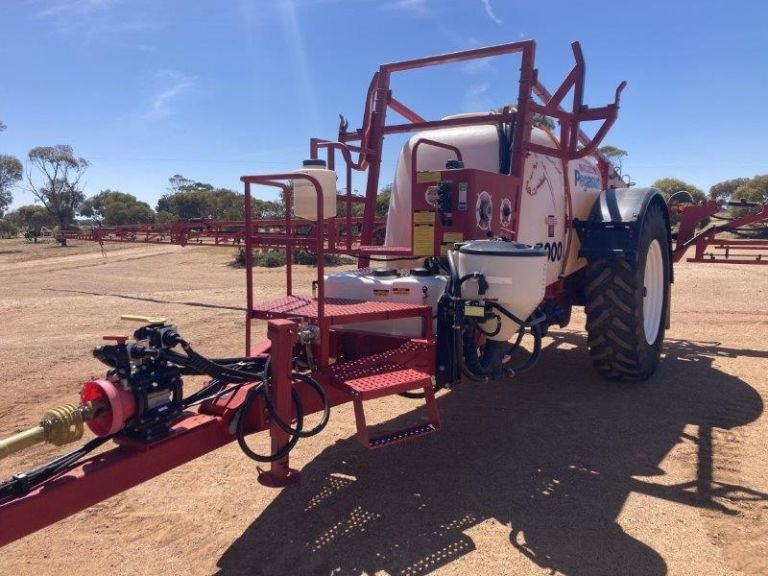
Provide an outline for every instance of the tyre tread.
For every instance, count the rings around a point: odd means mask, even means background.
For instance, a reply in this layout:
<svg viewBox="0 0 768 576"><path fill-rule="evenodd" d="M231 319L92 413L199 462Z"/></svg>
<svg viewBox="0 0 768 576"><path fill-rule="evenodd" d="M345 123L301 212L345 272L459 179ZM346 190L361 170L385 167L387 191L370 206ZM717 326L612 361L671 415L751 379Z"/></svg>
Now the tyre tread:
<svg viewBox="0 0 768 576"><path fill-rule="evenodd" d="M613 257L591 260L587 266L585 288L588 341L588 346L594 367L600 374L609 379L638 381L648 378L655 369L657 360L650 365L642 360L639 349L648 348L642 323L642 311L638 312L638 306L642 306L643 281L639 265L622 258ZM659 234L659 221L664 222L662 212L656 207L651 207L646 215L644 231L651 238Z"/></svg>

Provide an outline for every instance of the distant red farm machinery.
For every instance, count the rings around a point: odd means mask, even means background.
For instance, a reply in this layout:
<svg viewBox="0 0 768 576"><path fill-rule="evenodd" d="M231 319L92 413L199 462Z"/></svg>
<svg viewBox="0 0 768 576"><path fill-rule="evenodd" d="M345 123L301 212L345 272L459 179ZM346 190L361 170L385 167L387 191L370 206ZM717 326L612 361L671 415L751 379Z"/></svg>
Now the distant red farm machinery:
<svg viewBox="0 0 768 576"><path fill-rule="evenodd" d="M675 261L681 259L692 246L695 251L693 256L688 258L688 262L732 264L768 264L768 206L746 201L735 201L726 203L726 207L737 210L738 214L731 216L721 216L724 207L716 201L705 201L700 204L686 206L680 210L681 216L675 251ZM715 222L697 231L697 224L709 220Z"/></svg>

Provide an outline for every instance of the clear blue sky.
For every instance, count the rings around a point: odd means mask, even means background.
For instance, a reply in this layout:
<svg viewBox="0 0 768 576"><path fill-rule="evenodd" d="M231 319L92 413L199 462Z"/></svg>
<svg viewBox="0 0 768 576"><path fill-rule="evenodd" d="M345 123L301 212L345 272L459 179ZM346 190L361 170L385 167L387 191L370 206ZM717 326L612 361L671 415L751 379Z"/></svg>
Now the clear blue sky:
<svg viewBox="0 0 768 576"><path fill-rule="evenodd" d="M666 176L678 177L705 189L722 179L768 172L768 50L765 28L768 17L768 3L756 1L643 2L455 0L231 0L0 0L0 117L9 127L0 137L0 151L23 158L32 146L68 143L92 164L87 174L87 196L106 188L129 192L153 205L166 188L168 176L175 174L239 190L239 175L293 169L307 155L310 136L335 138L340 111L350 118L351 127L359 127L365 89L379 63L529 38L537 41L537 63L542 81L553 90L571 67L570 41L581 41L587 64L586 103L596 107L611 101L616 84L627 79L619 120L605 142L630 151L624 168L639 185ZM482 66L456 66L421 76L411 73L394 86L397 93L422 115L432 118L461 111L490 109L514 100L517 61L499 58ZM385 161L381 184L392 181L392 156ZM30 195L16 189L14 206L33 201Z"/></svg>

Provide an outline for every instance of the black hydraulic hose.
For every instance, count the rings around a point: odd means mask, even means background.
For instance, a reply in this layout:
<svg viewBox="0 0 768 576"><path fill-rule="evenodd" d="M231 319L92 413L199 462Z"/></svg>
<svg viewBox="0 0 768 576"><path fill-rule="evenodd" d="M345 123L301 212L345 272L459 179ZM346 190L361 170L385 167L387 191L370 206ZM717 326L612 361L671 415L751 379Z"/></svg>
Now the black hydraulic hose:
<svg viewBox="0 0 768 576"><path fill-rule="evenodd" d="M308 375L293 372L292 377L306 383L320 396L323 407L323 414L319 423L312 430L304 431L304 410L300 397L295 388L291 388L291 398L296 411L296 428L293 428L278 415L273 403L269 390L269 380L270 358L267 358L264 368L264 379L261 385L250 389L237 415L236 434L238 443L244 453L249 457L260 462L271 462L281 459L290 452L300 439L316 435L327 425L330 415L330 405L327 395L321 385ZM275 453L267 456L256 453L247 444L245 438L245 420L254 400L258 394L263 395L269 416L278 427L290 436L288 443Z"/></svg>
<svg viewBox="0 0 768 576"><path fill-rule="evenodd" d="M259 363L263 366L266 360L266 355L262 356L239 357L225 358L209 358L210 361L220 365L230 366L240 364L254 364Z"/></svg>
<svg viewBox="0 0 768 576"><path fill-rule="evenodd" d="M15 474L12 479L0 484L0 504L24 496L37 486L72 468L72 466L89 453L114 437L111 435L93 438L82 446L43 465L28 472Z"/></svg>
<svg viewBox="0 0 768 576"><path fill-rule="evenodd" d="M510 351L518 347L522 339L524 327L530 328L534 341L534 346L530 356L527 361L520 366L516 367L506 367L505 370L514 374L523 372L531 368L537 361L540 354L543 334L541 324L547 317L540 313L538 317L532 320L523 321L500 304L493 302L486 303L492 308L497 310L512 320L519 324L521 328L515 343Z"/></svg>
<svg viewBox="0 0 768 576"><path fill-rule="evenodd" d="M482 377L493 377L500 373L506 345L505 341L486 340L482 355L478 356L474 338L474 330L465 330L462 338L463 342L464 361L467 369L475 375Z"/></svg>
<svg viewBox="0 0 768 576"><path fill-rule="evenodd" d="M247 414L257 396L262 393L263 386L258 386L251 389L248 393L236 416L236 424L235 431L238 444L243 452L250 458L258 462L273 462L281 459L287 455L295 446L299 440L299 435L292 435L286 445L281 448L274 453L269 455L261 455L250 448L247 443L245 437L245 422L247 418ZM297 428L301 430L303 423L304 412L297 392L292 389L292 400L296 410L297 420Z"/></svg>
<svg viewBox="0 0 768 576"><path fill-rule="evenodd" d="M526 371L533 367L538 360L542 347L542 332L540 324L535 324L530 327L532 335L534 339L533 348L529 357L522 365L515 367L507 366L503 367L505 371L511 373L510 375L518 374ZM519 345L520 341L523 337L519 337L516 344ZM516 346L511 349L517 348Z"/></svg>
<svg viewBox="0 0 768 576"><path fill-rule="evenodd" d="M188 398L183 399L182 404L185 408L202 400L215 395L220 392L222 388L226 386L226 382L216 379L212 379L205 387L187 397Z"/></svg>
<svg viewBox="0 0 768 576"><path fill-rule="evenodd" d="M453 250L448 250L446 257L449 269L449 279L446 290L450 296L458 297L461 296L455 292L460 288L458 282L459 279L456 265L453 258Z"/></svg>
<svg viewBox="0 0 768 576"><path fill-rule="evenodd" d="M241 363L229 364L219 363L218 361L214 361L221 370L217 369L215 370L219 375L211 374L209 370L202 371L198 365L198 367L193 366L194 362L182 356L185 360L163 356L164 359L172 361L180 370L180 374L185 376L194 375L207 375L219 378L225 383L235 381L239 382L245 379L240 376L234 378L225 374L223 370L237 370L251 375L250 382L254 376L260 376L263 371L263 363L259 364L252 363L248 364ZM183 362L183 364L178 363Z"/></svg>
<svg viewBox="0 0 768 576"><path fill-rule="evenodd" d="M459 289L467 281L471 279L476 279L482 288L484 284L486 291L488 286L486 281L484 275L478 272L472 272L460 277L458 281L458 285Z"/></svg>
<svg viewBox="0 0 768 576"><path fill-rule="evenodd" d="M492 337L497 335L501 330L502 323L501 322L501 317L498 315L493 315L493 317L496 321L496 326L494 330L487 332L478 324L475 327L479 332L487 337Z"/></svg>
<svg viewBox="0 0 768 576"><path fill-rule="evenodd" d="M264 360L263 373L253 373L217 363L197 353L186 341L179 340L187 356L168 350L164 354L167 359L180 365L188 367L228 383L243 384L261 376L263 382L249 391L238 413L237 429L238 443L246 455L258 461L266 462L278 460L284 456L293 448L300 438L314 436L324 429L330 419L330 404L326 392L318 382L305 374L293 373L292 377L306 383L320 398L323 407L321 421L313 428L304 432L303 427L304 410L298 393L292 388L292 398L297 414L297 427L293 428L279 416L272 401L269 386L269 375L270 357L262 358L248 358L249 362L254 363L258 360ZM245 442L244 419L257 394L263 394L265 401L265 405L271 418L279 428L291 436L291 440L280 451L268 456L260 455L249 448ZM198 393L197 397L186 401L190 403L199 401L202 394ZM218 391L215 384L207 393Z"/></svg>
<svg viewBox="0 0 768 576"><path fill-rule="evenodd" d="M459 351L458 358L461 371L469 378L476 381L487 382L490 377L495 376L500 372L506 372L509 376L529 370L537 361L541 352L543 332L541 323L547 318L543 315L531 320L523 321L500 304L493 302L485 302L489 307L500 312L520 326L517 337L514 343L487 340L482 356L478 357L474 340L474 330L476 329L485 334L473 321L460 339L456 338L455 349ZM522 365L513 367L503 365L503 356L518 348L524 335L525 328L529 328L534 339L533 348L529 357ZM501 322L498 329L493 335L499 334Z"/></svg>
<svg viewBox="0 0 768 576"><path fill-rule="evenodd" d="M462 344L463 338L460 330L457 326L454 330L454 349L458 352L457 357L460 369L463 375L474 381L486 383L490 380L488 376L479 375L470 370L465 361L465 352L464 347ZM474 341L473 343L472 349L474 349Z"/></svg>
<svg viewBox="0 0 768 576"><path fill-rule="evenodd" d="M186 398L182 402L182 407L187 408L209 401L215 400L220 397L236 391L248 383L243 381L227 387L225 382L219 382L215 385L209 385ZM259 386L263 385L261 382Z"/></svg>
<svg viewBox="0 0 768 576"><path fill-rule="evenodd" d="M297 373L293 373L292 378L300 380L305 383L317 393L321 400L323 407L323 414L319 423L312 429L305 431L301 427L293 428L278 415L271 398L268 379L265 381L262 392L264 396L266 407L270 416L278 427L286 433L299 438L305 438L313 436L317 434L324 429L329 420L330 414L330 406L327 394L319 383L308 375ZM295 389L292 394L296 394Z"/></svg>
<svg viewBox="0 0 768 576"><path fill-rule="evenodd" d="M162 354L163 358L183 367L187 367L195 370L200 374L208 375L218 379L226 380L231 382L252 381L257 374L251 372L233 368L230 366L225 366L208 359L196 352L190 346L185 349L188 355L186 356L171 350L164 350Z"/></svg>
<svg viewBox="0 0 768 576"><path fill-rule="evenodd" d="M514 343L512 343L510 348L508 349L507 353L510 353L519 347L521 343L525 333L525 329L522 325L517 333L517 337Z"/></svg>
<svg viewBox="0 0 768 576"><path fill-rule="evenodd" d="M528 326L532 326L532 323L524 321L519 318L504 307L499 304L495 302L485 302L489 307L498 311L522 327Z"/></svg>

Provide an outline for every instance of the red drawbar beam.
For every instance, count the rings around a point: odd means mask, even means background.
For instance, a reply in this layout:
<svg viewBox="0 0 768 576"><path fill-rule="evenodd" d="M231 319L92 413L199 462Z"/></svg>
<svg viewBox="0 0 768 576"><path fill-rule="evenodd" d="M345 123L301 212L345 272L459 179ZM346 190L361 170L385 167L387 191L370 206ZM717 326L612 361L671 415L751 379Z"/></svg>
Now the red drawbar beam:
<svg viewBox="0 0 768 576"><path fill-rule="evenodd" d="M204 405L205 414L193 414L175 424L169 437L148 445L124 441L118 447L84 460L66 473L39 486L23 497L0 505L0 547L30 534L219 448L234 440L235 436L228 432L232 419L242 403L249 387L245 385L231 397L225 396L210 405ZM299 381L295 386L301 397L306 415L320 411L322 407L316 394ZM264 418L263 402L257 402L248 416L247 429L251 432L264 431L269 425ZM350 401L349 394L329 385L328 376L317 375L326 391L332 407ZM255 352L266 350L266 342L253 348Z"/></svg>
<svg viewBox="0 0 768 576"><path fill-rule="evenodd" d="M34 532L69 516L214 450L233 440L222 418L199 414L185 419L174 426L173 433L164 440L146 446L124 445L85 460L62 476L50 481L35 489L25 496L0 506L0 547Z"/></svg>

